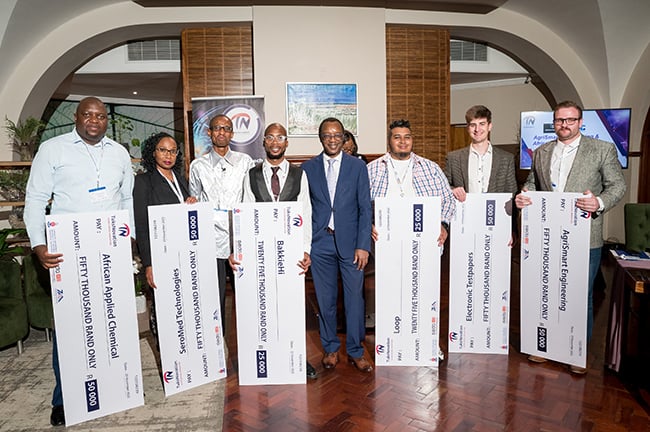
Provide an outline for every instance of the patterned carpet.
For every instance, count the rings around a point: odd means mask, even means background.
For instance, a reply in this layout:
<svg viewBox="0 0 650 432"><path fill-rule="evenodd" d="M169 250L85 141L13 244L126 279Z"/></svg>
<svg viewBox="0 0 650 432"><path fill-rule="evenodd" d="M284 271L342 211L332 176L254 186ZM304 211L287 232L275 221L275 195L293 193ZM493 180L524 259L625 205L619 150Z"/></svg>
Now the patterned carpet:
<svg viewBox="0 0 650 432"><path fill-rule="evenodd" d="M145 398L145 406L107 416L70 427L65 430L78 431L221 431L224 403L225 379L165 398L155 358L147 338L142 337L148 333L141 334L141 349ZM0 352L0 431L26 431L30 432L64 430L60 428L54 429L49 423L51 394L54 383L53 373L51 367L51 342L46 342L45 333L33 330L24 344L25 352L19 356L15 346L6 348Z"/></svg>

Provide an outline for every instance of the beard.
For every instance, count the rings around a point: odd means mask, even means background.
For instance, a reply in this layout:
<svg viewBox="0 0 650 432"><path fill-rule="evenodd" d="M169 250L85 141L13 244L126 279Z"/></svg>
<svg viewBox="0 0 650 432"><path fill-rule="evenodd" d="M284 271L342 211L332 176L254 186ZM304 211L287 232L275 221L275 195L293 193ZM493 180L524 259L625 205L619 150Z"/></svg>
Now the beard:
<svg viewBox="0 0 650 432"><path fill-rule="evenodd" d="M278 160L283 158L285 154L285 151L282 152L278 154L271 154L268 152L266 152L266 155L269 160Z"/></svg>

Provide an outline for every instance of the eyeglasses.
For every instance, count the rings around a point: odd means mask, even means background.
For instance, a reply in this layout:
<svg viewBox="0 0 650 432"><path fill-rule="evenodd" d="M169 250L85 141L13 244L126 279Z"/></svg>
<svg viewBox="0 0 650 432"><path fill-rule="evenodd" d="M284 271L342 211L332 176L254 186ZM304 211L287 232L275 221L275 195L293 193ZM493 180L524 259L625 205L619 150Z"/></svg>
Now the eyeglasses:
<svg viewBox="0 0 650 432"><path fill-rule="evenodd" d="M557 118L553 120L553 123L556 125L561 125L565 123L565 124L570 126L574 124L579 120L581 120L578 118Z"/></svg>
<svg viewBox="0 0 650 432"><path fill-rule="evenodd" d="M156 152L157 151L162 155L176 156L181 152L177 149L174 149L156 148Z"/></svg>
<svg viewBox="0 0 650 432"><path fill-rule="evenodd" d="M233 128L230 126L226 126L216 125L211 127L210 126L210 130L214 132L218 132L222 130L228 133L233 131Z"/></svg>
<svg viewBox="0 0 650 432"><path fill-rule="evenodd" d="M335 134L321 134L320 136L321 140L326 141L330 140L334 140L338 141L342 139L344 135L341 133L337 133Z"/></svg>
<svg viewBox="0 0 650 432"><path fill-rule="evenodd" d="M287 136L281 135L276 136L272 135L268 135L264 136L264 141L268 143L273 143L271 142L275 141L280 144L284 143L287 139Z"/></svg>
<svg viewBox="0 0 650 432"><path fill-rule="evenodd" d="M80 114L82 115L83 119L87 120L91 118L95 118L99 121L103 121L107 120L107 114L88 112L84 112Z"/></svg>

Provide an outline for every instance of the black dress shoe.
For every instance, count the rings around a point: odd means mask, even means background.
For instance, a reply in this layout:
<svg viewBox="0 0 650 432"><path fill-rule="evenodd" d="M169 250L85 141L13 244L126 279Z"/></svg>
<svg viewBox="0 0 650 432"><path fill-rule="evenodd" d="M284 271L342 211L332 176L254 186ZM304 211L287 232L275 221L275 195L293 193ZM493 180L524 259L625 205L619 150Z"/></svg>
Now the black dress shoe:
<svg viewBox="0 0 650 432"><path fill-rule="evenodd" d="M317 372L313 366L308 362L307 361L306 374L307 378L313 380L317 378Z"/></svg>
<svg viewBox="0 0 650 432"><path fill-rule="evenodd" d="M52 426L60 426L65 425L65 420L64 407L61 405L57 406L54 406L51 413L50 422Z"/></svg>

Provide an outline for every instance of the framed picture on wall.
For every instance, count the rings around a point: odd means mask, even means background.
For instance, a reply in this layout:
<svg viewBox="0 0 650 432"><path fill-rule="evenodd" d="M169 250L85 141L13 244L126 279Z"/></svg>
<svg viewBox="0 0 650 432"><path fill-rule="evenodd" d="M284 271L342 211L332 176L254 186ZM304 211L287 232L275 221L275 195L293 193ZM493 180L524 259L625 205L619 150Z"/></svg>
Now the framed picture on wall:
<svg viewBox="0 0 650 432"><path fill-rule="evenodd" d="M318 135L318 127L322 120L329 117L334 117L339 119L347 130L357 136L358 122L357 84L349 83L286 83L286 107L288 134L292 136L309 136Z"/></svg>

